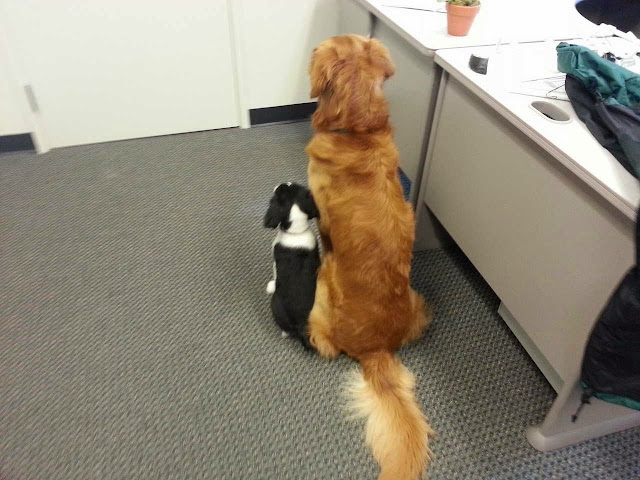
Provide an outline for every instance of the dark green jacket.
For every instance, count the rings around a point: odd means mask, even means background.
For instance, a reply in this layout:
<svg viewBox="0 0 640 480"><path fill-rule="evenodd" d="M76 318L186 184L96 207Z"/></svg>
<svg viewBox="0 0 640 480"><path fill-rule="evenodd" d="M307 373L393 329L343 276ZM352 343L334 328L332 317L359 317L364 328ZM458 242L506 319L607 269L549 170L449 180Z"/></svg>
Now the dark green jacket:
<svg viewBox="0 0 640 480"><path fill-rule="evenodd" d="M561 42L557 48L557 58L559 70L570 75L581 82L589 91L594 92L607 104L617 104L635 108L640 102L640 76L623 67L600 57L594 52L585 47Z"/></svg>
<svg viewBox="0 0 640 480"><path fill-rule="evenodd" d="M640 179L640 76L623 67L601 57L585 47L562 42L557 47L558 69L567 74L565 89L577 114L597 140L614 155L627 170Z"/></svg>

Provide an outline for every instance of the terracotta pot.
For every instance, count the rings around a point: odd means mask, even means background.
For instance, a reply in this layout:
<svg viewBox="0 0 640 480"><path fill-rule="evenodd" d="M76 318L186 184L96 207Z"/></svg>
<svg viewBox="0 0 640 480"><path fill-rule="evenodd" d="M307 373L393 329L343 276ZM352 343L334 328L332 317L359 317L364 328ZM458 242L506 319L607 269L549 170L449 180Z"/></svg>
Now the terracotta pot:
<svg viewBox="0 0 640 480"><path fill-rule="evenodd" d="M449 35L458 36L467 36L475 17L480 9L480 5L474 6L465 6L455 5L447 3L446 5L447 15L447 27Z"/></svg>

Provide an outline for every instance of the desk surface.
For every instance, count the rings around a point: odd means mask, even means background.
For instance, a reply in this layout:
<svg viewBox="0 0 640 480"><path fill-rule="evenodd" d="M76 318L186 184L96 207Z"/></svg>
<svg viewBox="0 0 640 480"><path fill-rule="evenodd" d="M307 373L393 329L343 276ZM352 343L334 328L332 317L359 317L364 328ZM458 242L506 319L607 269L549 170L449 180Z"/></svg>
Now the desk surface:
<svg viewBox="0 0 640 480"><path fill-rule="evenodd" d="M476 74L468 68L469 55L478 48L451 49L438 51L434 60L446 71L477 95L491 107L558 160L599 193L616 208L629 218L635 220L637 207L640 203L640 182L625 170L613 156L600 145L578 118L569 102L542 98L514 93L510 93L511 87L524 78L531 78L531 74L537 70L543 77L554 69L556 55L555 46L558 42L539 42L505 47L501 52L490 57L488 75ZM559 107L571 116L571 122L564 124L553 123L531 108L530 103L537 100L547 101Z"/></svg>
<svg viewBox="0 0 640 480"><path fill-rule="evenodd" d="M432 0L356 0L359 4L379 18L411 44L425 55L432 56L436 50L443 49L495 44L499 42L528 42L552 39L558 40L583 37L594 30L595 25L580 15L575 8L573 0L537 0L529 2L523 2L512 0L482 0L482 6L469 34L464 37L457 37L446 34L446 13L418 10L413 7L429 8ZM444 8L444 3L432 3L437 8Z"/></svg>

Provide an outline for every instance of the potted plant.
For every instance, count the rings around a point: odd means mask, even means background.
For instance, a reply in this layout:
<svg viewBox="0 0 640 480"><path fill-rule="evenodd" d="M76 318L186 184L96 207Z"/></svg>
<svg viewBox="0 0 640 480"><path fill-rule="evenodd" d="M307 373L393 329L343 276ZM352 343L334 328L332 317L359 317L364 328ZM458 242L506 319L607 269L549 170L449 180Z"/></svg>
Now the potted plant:
<svg viewBox="0 0 640 480"><path fill-rule="evenodd" d="M446 0L447 2L446 8L447 12L447 27L449 35L458 36L467 36L475 17L480 9L480 0Z"/></svg>

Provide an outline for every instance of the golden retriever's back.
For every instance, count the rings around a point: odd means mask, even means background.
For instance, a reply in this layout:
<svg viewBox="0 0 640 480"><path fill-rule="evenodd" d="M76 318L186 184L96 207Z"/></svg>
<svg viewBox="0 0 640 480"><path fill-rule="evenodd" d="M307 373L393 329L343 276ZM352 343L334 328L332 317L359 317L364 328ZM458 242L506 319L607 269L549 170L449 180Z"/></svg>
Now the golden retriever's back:
<svg viewBox="0 0 640 480"><path fill-rule="evenodd" d="M322 208L326 210L325 217L331 218L331 233L334 252L339 255L346 251L350 255L372 245L376 246L376 256L384 253L395 256L398 250L403 251L404 263L410 260L411 247L414 237L412 209L404 199L397 173L397 151L393 143L391 130L375 134L352 136L330 133L317 133L305 149L310 157L309 178L313 192L322 197Z"/></svg>
<svg viewBox="0 0 640 480"><path fill-rule="evenodd" d="M398 347L406 329L405 324L410 321L409 276L414 229L413 211L403 197L397 174L397 152L393 143L391 129L379 133L353 136L336 133L318 133L306 148L310 157L309 170L310 186L320 210L321 222L328 219L332 249L335 260L332 280L344 298L340 311L345 315L339 327L350 331L356 323L360 332L370 331L369 339L356 348L377 348L381 345Z"/></svg>

